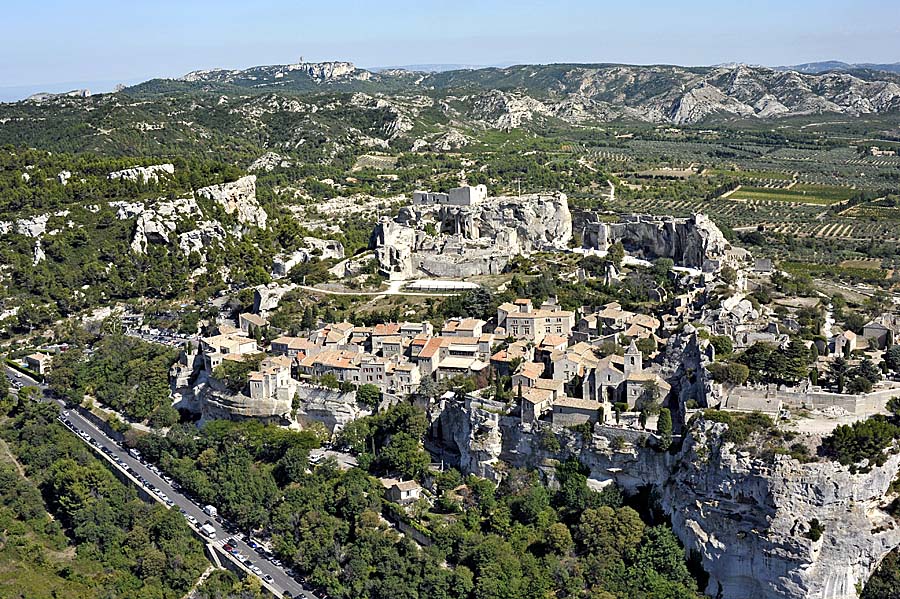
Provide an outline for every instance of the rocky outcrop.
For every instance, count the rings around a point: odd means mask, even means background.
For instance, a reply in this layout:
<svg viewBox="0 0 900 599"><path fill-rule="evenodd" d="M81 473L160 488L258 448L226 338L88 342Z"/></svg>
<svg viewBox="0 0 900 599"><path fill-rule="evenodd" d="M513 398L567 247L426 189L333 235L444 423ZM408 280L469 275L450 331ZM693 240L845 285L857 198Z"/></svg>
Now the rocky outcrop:
<svg viewBox="0 0 900 599"><path fill-rule="evenodd" d="M43 261L46 257L41 245L40 239L38 239L35 244L33 255L33 264L36 265Z"/></svg>
<svg viewBox="0 0 900 599"><path fill-rule="evenodd" d="M267 152L252 163L247 170L251 172L261 171L270 172L277 168L289 168L292 164L288 159L275 152Z"/></svg>
<svg viewBox="0 0 900 599"><path fill-rule="evenodd" d="M52 215L50 214L43 214L17 220L15 224L15 229L18 234L33 238L38 238L46 232L48 222Z"/></svg>
<svg viewBox="0 0 900 599"><path fill-rule="evenodd" d="M371 415L371 410L356 402L356 391L342 392L322 387L306 385L299 385L296 396L299 406L296 415L296 420L302 424L307 424L311 422L321 422L333 433L339 433L347 423L364 416Z"/></svg>
<svg viewBox="0 0 900 599"><path fill-rule="evenodd" d="M506 417L459 402L444 403L433 419L430 441L443 457L466 471L499 480L508 466L535 469L552 477L554 461L575 457L590 469L593 480L613 480L631 494L652 487L684 547L698 556L710 579L704 592L719 599L853 599L886 554L900 544L900 525L887 511L892 497L888 489L900 470L900 454L890 456L884 465L865 473L852 474L847 467L828 461L804 464L783 454L769 459L757 458L722 439L727 425L697 419L686 434L680 451L673 455L641 445L637 431L598 426L588 439L560 427L540 432L512 417ZM559 452L547 452L541 437L552 432L563 447ZM817 519L824 531L817 541L809 534L812 521ZM612 438L623 437L627 442L624 449L613 449Z"/></svg>
<svg viewBox="0 0 900 599"><path fill-rule="evenodd" d="M619 222L614 223L595 221L586 223L583 234L583 247L604 251L616 242L621 242L629 254L650 259L661 257L672 258L677 266L699 268L709 272L715 272L727 265L738 266L750 257L744 249L734 247L727 241L721 231L705 214L695 214L687 218L645 215L621 215Z"/></svg>
<svg viewBox="0 0 900 599"><path fill-rule="evenodd" d="M283 296L289 291L297 287L293 284L279 285L275 283L271 283L267 285L260 285L254 288L254 295L253 312L264 317L270 312L276 310Z"/></svg>
<svg viewBox="0 0 900 599"><path fill-rule="evenodd" d="M205 250L213 244L219 244L224 241L226 237L226 233L222 226L216 221L203 221L198 224L196 228L178 235L178 246L186 256L196 252L200 257L202 262L206 261Z"/></svg>
<svg viewBox="0 0 900 599"><path fill-rule="evenodd" d="M699 407L719 406L722 399L720 389L710 377L707 367L712 361L707 353L701 347L701 341L694 326L687 322L681 331L668 339L663 359L662 373L666 379L672 382L672 395L677 398L675 404L679 410L691 400Z"/></svg>
<svg viewBox="0 0 900 599"><path fill-rule="evenodd" d="M892 456L885 465L865 474L851 474L847 468L832 462L803 464L787 456L776 456L772 465L751 457L721 440L722 424L703 423L693 428L680 454L674 458L676 471L662 488L662 505L671 516L674 529L688 548L698 552L710 578L706 593L728 599L745 597L782 598L853 599L885 555L900 544L900 526L886 511L885 495L900 466L900 456ZM808 537L811 520L817 519L825 531L818 541Z"/></svg>
<svg viewBox="0 0 900 599"><path fill-rule="evenodd" d="M256 197L256 175L249 175L232 182L206 187L197 190L197 195L201 198L212 200L221 206L227 214L236 216L238 222L244 225L251 225L262 229L266 228L267 214L259 204Z"/></svg>
<svg viewBox="0 0 900 599"><path fill-rule="evenodd" d="M446 152L455 151L468 145L472 142L472 139L465 135L454 129L447 132L439 136L430 142L424 139L419 139L414 142L410 150L416 152L425 149L435 152Z"/></svg>
<svg viewBox="0 0 900 599"><path fill-rule="evenodd" d="M146 207L138 214L135 227L135 232L131 245L133 251L137 253L145 253L149 243L164 244L170 242L170 235L175 232L179 222L186 219L202 217L202 211L193 197L184 197L173 200L158 200L156 204L151 207ZM120 210L124 209L120 205Z"/></svg>
<svg viewBox="0 0 900 599"><path fill-rule="evenodd" d="M536 194L512 197L496 197L471 205L415 205L402 208L396 218L382 217L373 233L373 243L382 272L393 279L406 279L418 276L461 277L500 273L512 257L536 251L565 249L572 235L572 220L565 194L558 193L550 195Z"/></svg>
<svg viewBox="0 0 900 599"><path fill-rule="evenodd" d="M473 116L478 119L484 121L487 126L498 129L520 128L525 122L534 120L537 116L548 116L553 112L541 102L525 94L504 92L499 90L493 90L480 96L476 97L473 106Z"/></svg>
<svg viewBox="0 0 900 599"><path fill-rule="evenodd" d="M155 182L159 180L160 175L166 174L173 175L175 171L174 164L167 163L167 164L154 165L146 167L135 167L112 172L108 173L108 179L113 180L140 181L144 183Z"/></svg>
<svg viewBox="0 0 900 599"><path fill-rule="evenodd" d="M344 246L336 240L327 240L311 237L303 237L303 243L307 246L289 254L280 254L273 259L273 276L278 277L287 276L292 268L298 264L307 262L314 259L326 260L335 259L344 259Z"/></svg>

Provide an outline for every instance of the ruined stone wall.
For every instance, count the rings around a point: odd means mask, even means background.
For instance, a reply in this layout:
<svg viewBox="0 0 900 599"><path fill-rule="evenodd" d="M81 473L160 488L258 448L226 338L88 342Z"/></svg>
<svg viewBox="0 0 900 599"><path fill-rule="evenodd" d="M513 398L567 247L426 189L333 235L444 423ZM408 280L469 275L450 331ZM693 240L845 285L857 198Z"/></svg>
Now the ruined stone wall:
<svg viewBox="0 0 900 599"><path fill-rule="evenodd" d="M892 397L900 397L900 388L877 391L868 394L854 395L823 392L811 392L761 389L746 387L735 387L729 393L728 400L736 399L781 401L786 408L798 409L803 408L820 410L832 407L838 407L853 415L864 416L870 415L884 411L887 403Z"/></svg>

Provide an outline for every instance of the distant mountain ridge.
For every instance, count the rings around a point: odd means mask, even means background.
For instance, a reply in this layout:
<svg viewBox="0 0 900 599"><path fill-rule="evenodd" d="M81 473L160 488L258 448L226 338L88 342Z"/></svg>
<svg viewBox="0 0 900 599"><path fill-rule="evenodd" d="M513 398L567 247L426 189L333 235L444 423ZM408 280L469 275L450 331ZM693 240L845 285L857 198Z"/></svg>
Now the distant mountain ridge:
<svg viewBox="0 0 900 599"><path fill-rule="evenodd" d="M828 61L812 62L789 66L783 66L775 67L776 70L785 71L794 71L807 74L818 74L833 71L845 71L865 70L884 71L894 73L900 73L900 62L890 63L849 63L833 60Z"/></svg>
<svg viewBox="0 0 900 599"><path fill-rule="evenodd" d="M40 137L40 131L26 128L31 119L63 118L73 127L89 120L98 133L92 142L104 145L138 143L131 131L158 131L165 144L213 133L199 129L189 107L200 101L222 136L259 127L260 114L280 115L282 121L303 114L312 134L331 140L342 130L352 139L375 145L417 143L427 131L427 143L457 147L476 130L520 128L534 130L556 125L591 125L619 120L682 125L745 119L764 120L822 114L858 115L900 112L900 74L872 70L838 71L810 74L740 64L709 67L685 67L670 65L574 64L524 65L430 72L391 69L375 72L341 61L258 66L246 69L213 69L194 71L176 79L153 79L112 94L99 94L87 98L49 95L0 107L0 119L7 118L7 133ZM122 124L110 138L103 133L111 129L98 117L99 113L124 111ZM291 132L281 133L274 123L269 133L277 140ZM297 133L297 144L307 138Z"/></svg>
<svg viewBox="0 0 900 599"><path fill-rule="evenodd" d="M176 80L154 80L128 89L129 94L151 94L202 91L219 93L278 92L290 93L333 92L361 92L384 95L428 94L470 98L473 108L471 116L489 123L522 123L554 118L573 123L625 119L689 125L713 118L776 118L825 113L856 115L900 110L900 75L876 70L833 71L815 74L739 64L713 67L685 67L670 65L575 64L522 65L454 70L426 73L393 68L373 73L345 61L252 67L248 69L196 71Z"/></svg>

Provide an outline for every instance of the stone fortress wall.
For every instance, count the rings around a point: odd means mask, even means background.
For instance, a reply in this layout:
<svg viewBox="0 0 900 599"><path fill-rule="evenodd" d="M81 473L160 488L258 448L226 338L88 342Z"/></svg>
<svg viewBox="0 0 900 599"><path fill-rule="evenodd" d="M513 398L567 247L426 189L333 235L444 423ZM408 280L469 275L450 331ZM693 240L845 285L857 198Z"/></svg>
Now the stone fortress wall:
<svg viewBox="0 0 900 599"><path fill-rule="evenodd" d="M866 416L884 412L886 404L891 398L900 397L900 388L886 389L859 395L840 394L821 391L801 391L740 386L733 389L728 393L722 407L730 409L741 409L742 405L759 405L766 401L773 405L780 402L783 407L793 409L806 409L821 410L838 407L851 415Z"/></svg>

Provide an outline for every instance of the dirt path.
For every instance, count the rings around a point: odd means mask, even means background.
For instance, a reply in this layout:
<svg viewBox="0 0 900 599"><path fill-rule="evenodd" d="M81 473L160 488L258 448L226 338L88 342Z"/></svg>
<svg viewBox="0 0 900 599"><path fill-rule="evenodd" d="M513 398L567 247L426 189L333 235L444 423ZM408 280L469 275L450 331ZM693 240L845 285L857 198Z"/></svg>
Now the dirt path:
<svg viewBox="0 0 900 599"><path fill-rule="evenodd" d="M214 566L210 565L201 575L197 580L192 587L183 597L183 599L191 599L199 586L203 584L206 580L216 569Z"/></svg>
<svg viewBox="0 0 900 599"><path fill-rule="evenodd" d="M17 460L15 456L11 451L4 439L0 439L0 458L14 465L18 473L22 478L26 478L26 474L24 468Z"/></svg>

